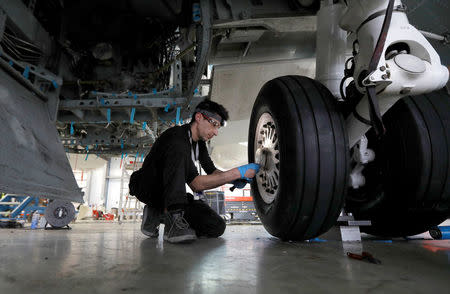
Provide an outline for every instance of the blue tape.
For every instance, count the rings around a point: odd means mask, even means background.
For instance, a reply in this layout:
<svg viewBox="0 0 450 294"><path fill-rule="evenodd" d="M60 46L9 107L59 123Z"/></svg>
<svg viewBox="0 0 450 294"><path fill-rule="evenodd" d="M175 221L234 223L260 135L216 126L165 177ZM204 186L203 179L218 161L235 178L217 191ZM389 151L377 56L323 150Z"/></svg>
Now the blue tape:
<svg viewBox="0 0 450 294"><path fill-rule="evenodd" d="M97 95L97 90L96 92L95 90L91 92L93 95Z"/></svg>
<svg viewBox="0 0 450 294"><path fill-rule="evenodd" d="M124 155L123 151L121 155L121 160L123 160L124 156Z"/></svg>
<svg viewBox="0 0 450 294"><path fill-rule="evenodd" d="M29 79L29 75L30 69L28 66L26 66L23 73L23 77L26 77L24 78Z"/></svg>
<svg viewBox="0 0 450 294"><path fill-rule="evenodd" d="M438 227L440 231L442 236L441 239L446 240L446 239L450 239L450 226L440 226Z"/></svg>
<svg viewBox="0 0 450 294"><path fill-rule="evenodd" d="M101 105L106 105L105 100L104 98L100 98L100 101Z"/></svg>
<svg viewBox="0 0 450 294"><path fill-rule="evenodd" d="M156 94L157 92L157 91L154 87L152 90L153 94Z"/></svg>
<svg viewBox="0 0 450 294"><path fill-rule="evenodd" d="M13 66L14 64L12 60L10 60L9 63L10 66Z"/></svg>
<svg viewBox="0 0 450 294"><path fill-rule="evenodd" d="M52 80L52 84L55 89L57 89L59 87L57 83L55 82L57 81Z"/></svg>
<svg viewBox="0 0 450 294"><path fill-rule="evenodd" d="M142 128L144 131L146 129L147 123L148 122L144 122Z"/></svg>
<svg viewBox="0 0 450 294"><path fill-rule="evenodd" d="M137 100L138 98L137 94L134 94L134 99Z"/></svg>
<svg viewBox="0 0 450 294"><path fill-rule="evenodd" d="M134 118L136 110L135 108L132 108L130 116L130 123L133 124L134 122Z"/></svg>
<svg viewBox="0 0 450 294"><path fill-rule="evenodd" d="M139 152L137 152L135 156L136 159L134 160L137 161L138 160Z"/></svg>
<svg viewBox="0 0 450 294"><path fill-rule="evenodd" d="M168 111L171 105L169 102L165 107L164 110L165 112L169 112Z"/></svg>
<svg viewBox="0 0 450 294"><path fill-rule="evenodd" d="M87 147L85 148L87 152L85 159L85 162L88 158L89 152L89 146L85 146Z"/></svg>
<svg viewBox="0 0 450 294"><path fill-rule="evenodd" d="M124 149L124 141L125 140L121 139L121 149Z"/></svg>
<svg viewBox="0 0 450 294"><path fill-rule="evenodd" d="M195 22L199 22L201 19L201 12L199 3L194 3L193 5L193 9L192 14L194 23Z"/></svg>
<svg viewBox="0 0 450 294"><path fill-rule="evenodd" d="M131 91L128 91L128 96L132 97L133 96Z"/></svg>
<svg viewBox="0 0 450 294"><path fill-rule="evenodd" d="M199 89L197 88L194 89L194 94L195 94L199 93Z"/></svg>
<svg viewBox="0 0 450 294"><path fill-rule="evenodd" d="M71 122L70 127L70 134L73 135L74 133L74 126L73 128L74 122Z"/></svg>
<svg viewBox="0 0 450 294"><path fill-rule="evenodd" d="M112 97L116 97L116 94L114 93L112 93Z"/></svg>
<svg viewBox="0 0 450 294"><path fill-rule="evenodd" d="M327 240L316 238L311 239L307 240L307 242L317 242L321 243L323 242L327 242Z"/></svg>
<svg viewBox="0 0 450 294"><path fill-rule="evenodd" d="M141 156L141 162L143 162L144 158L144 153L142 153Z"/></svg>
<svg viewBox="0 0 450 294"><path fill-rule="evenodd" d="M450 232L450 226L438 226L439 230L442 232Z"/></svg>
<svg viewBox="0 0 450 294"><path fill-rule="evenodd" d="M374 242L381 243L391 243L394 241L390 240L374 240Z"/></svg>
<svg viewBox="0 0 450 294"><path fill-rule="evenodd" d="M178 125L180 122L180 115L181 107L177 107L176 118L176 124Z"/></svg>
<svg viewBox="0 0 450 294"><path fill-rule="evenodd" d="M134 108L131 109L130 118L130 124L134 124L134 119L136 111L136 109Z"/></svg>
<svg viewBox="0 0 450 294"><path fill-rule="evenodd" d="M107 109L107 120L109 124L111 121L111 109Z"/></svg>

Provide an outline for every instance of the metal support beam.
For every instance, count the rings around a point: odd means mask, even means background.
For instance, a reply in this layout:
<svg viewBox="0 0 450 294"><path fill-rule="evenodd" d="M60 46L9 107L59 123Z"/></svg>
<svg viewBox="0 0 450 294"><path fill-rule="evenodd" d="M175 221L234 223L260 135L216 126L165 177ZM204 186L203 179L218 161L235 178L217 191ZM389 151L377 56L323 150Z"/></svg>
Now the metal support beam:
<svg viewBox="0 0 450 294"><path fill-rule="evenodd" d="M109 156L107 155L114 156L120 156L123 152L127 152L129 154L134 154L138 152L141 154L143 153L146 154L150 150L151 146L147 146L149 147L135 147L123 149L119 148L121 147L115 148L110 148L102 150L99 150L89 151L90 154L95 154L97 151L99 155L101 157ZM69 148L68 153L77 154L87 154L88 152L84 149L78 149L76 150L70 149Z"/></svg>
<svg viewBox="0 0 450 294"><path fill-rule="evenodd" d="M191 103L194 95L194 91L200 83L201 77L204 71L207 64L207 61L211 47L212 39L212 11L211 6L209 0L200 0L201 14L201 25L197 27L196 36L197 40L196 63L194 74L191 85L188 86L187 91L184 96L186 96L187 100L183 106L187 108L190 107L190 103Z"/></svg>
<svg viewBox="0 0 450 294"><path fill-rule="evenodd" d="M33 93L40 99L46 102L48 99L43 91L42 91L34 86L32 82L31 82L27 79L18 71L10 65L11 64L7 61L3 59L3 55L0 51L0 68L2 69L12 77L23 86Z"/></svg>
<svg viewBox="0 0 450 294"><path fill-rule="evenodd" d="M56 119L59 103L59 93L63 82L61 77L56 75L44 68L20 61L14 59L0 48L0 67L25 87L29 90L36 94L37 97L46 102L51 121L54 122Z"/></svg>
<svg viewBox="0 0 450 294"><path fill-rule="evenodd" d="M106 173L104 189L104 202L105 208L107 208L108 202L109 186L110 178L109 179L111 172L111 159L109 159L107 160Z"/></svg>
<svg viewBox="0 0 450 294"><path fill-rule="evenodd" d="M149 137L133 138L134 137L122 138L111 138L108 136L93 136L93 135L82 139L74 138L62 138L61 141L63 145L68 146L75 146L79 145L84 146L92 145L113 146L121 146L123 141L123 145L129 145L136 146L146 144L152 144L153 140Z"/></svg>
<svg viewBox="0 0 450 294"><path fill-rule="evenodd" d="M440 35L433 33L421 30L418 31L423 34L426 38L440 41L444 43L445 44L449 44L450 42L450 35L449 33L445 33L441 35Z"/></svg>
<svg viewBox="0 0 450 294"><path fill-rule="evenodd" d="M170 104L176 103L178 105L184 104L187 100L186 98L162 97L154 98L143 98L139 99L127 98L103 98L101 102L97 99L69 100L64 100L60 101L59 109L72 111L74 109L92 110L101 109L117 109L136 108L136 110L144 110L150 108L163 108ZM206 98L204 97L196 97L195 98L199 102Z"/></svg>
<svg viewBox="0 0 450 294"><path fill-rule="evenodd" d="M99 123L108 123L107 117L101 114L96 111L85 111L84 119L82 120L76 116L70 113L59 113L58 117L58 121L66 123L71 122ZM121 111L111 111L110 122L129 122L129 117L124 111L120 110ZM134 121L137 122L151 121L153 117L149 111L136 111L134 118Z"/></svg>

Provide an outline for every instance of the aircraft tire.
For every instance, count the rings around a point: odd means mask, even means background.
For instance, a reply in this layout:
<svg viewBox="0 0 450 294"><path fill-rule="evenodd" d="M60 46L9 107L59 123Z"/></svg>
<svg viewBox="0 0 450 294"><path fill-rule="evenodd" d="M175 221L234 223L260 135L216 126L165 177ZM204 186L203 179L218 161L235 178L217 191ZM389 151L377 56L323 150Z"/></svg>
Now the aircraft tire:
<svg viewBox="0 0 450 294"><path fill-rule="evenodd" d="M344 203L348 180L349 156L347 137L343 118L337 109L334 96L320 83L306 77L296 76L283 76L267 82L260 91L253 107L250 123L248 147L249 162L255 162L255 158L261 158L261 154L265 154L264 166L250 185L256 209L263 224L269 233L284 240L304 240L313 238L327 231L335 224Z"/></svg>
<svg viewBox="0 0 450 294"><path fill-rule="evenodd" d="M357 190L350 189L348 195L346 203L346 210L354 213L355 218L372 220L372 227L361 227L362 231L375 235L389 237L398 237L414 235L427 231L450 217L450 100L446 90L442 90L428 94L405 98L397 102L383 117L387 133L381 141L377 141L373 131L368 131L369 147L375 150L376 157L375 161L369 164L363 172L366 178L366 185L363 189Z"/></svg>

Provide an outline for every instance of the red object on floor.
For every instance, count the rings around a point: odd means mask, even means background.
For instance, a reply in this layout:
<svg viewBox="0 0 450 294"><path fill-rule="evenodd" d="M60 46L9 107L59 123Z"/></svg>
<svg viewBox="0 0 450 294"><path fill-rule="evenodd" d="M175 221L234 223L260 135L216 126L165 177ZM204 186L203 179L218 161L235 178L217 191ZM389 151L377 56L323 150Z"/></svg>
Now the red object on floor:
<svg viewBox="0 0 450 294"><path fill-rule="evenodd" d="M104 214L105 220L110 220L110 221L114 220L114 214L113 214L107 213L109 214Z"/></svg>

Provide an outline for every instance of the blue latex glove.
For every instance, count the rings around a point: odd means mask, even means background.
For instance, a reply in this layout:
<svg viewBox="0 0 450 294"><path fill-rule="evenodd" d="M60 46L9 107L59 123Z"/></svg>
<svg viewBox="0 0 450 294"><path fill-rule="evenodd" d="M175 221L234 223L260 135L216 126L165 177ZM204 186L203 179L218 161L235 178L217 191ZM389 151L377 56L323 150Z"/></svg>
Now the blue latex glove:
<svg viewBox="0 0 450 294"><path fill-rule="evenodd" d="M239 171L241 176L241 179L246 179L247 181L251 181L251 179L246 177L245 178L245 174L248 169L252 169L255 170L255 174L256 172L257 174L260 168L260 164L250 163L249 164L243 165L239 167L238 168Z"/></svg>

